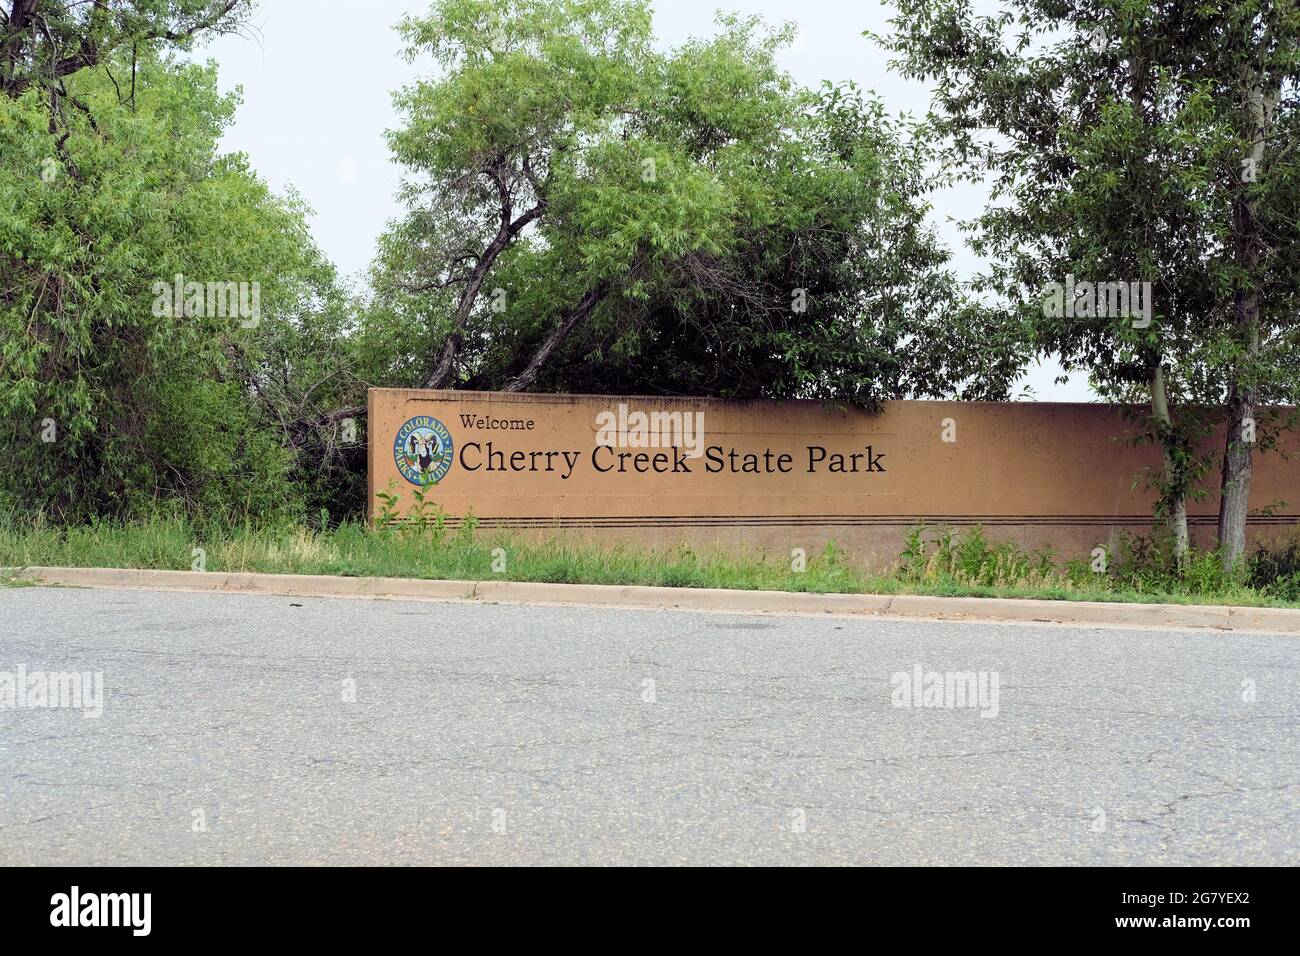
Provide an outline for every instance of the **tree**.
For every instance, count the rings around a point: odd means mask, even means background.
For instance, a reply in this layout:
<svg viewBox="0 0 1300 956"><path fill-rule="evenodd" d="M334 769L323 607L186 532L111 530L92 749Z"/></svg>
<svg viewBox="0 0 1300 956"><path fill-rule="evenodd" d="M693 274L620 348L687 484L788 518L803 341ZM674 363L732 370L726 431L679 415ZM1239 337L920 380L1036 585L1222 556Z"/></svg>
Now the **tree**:
<svg viewBox="0 0 1300 956"><path fill-rule="evenodd" d="M966 0L899 0L894 34L882 40L906 76L935 81L935 130L947 143L947 156L964 175L991 179L993 193L989 208L972 227L975 248L995 260L987 282L1025 315L1040 350L1059 352L1067 368L1085 369L1102 395L1127 401L1141 388L1151 409L1144 430L1164 451L1158 510L1169 522L1180 562L1187 549L1186 501L1209 465L1195 451L1206 427L1198 408L1226 405L1228 430L1222 473L1220 541L1224 563L1235 565L1243 550L1251 445L1241 439L1257 403L1295 400L1295 263L1297 254L1296 161L1284 144L1292 141L1296 8L1251 1L1190 9L1176 0L1058 2L1054 0L1011 0L999 16L977 17ZM1119 282L1151 283L1143 308L1099 308L1098 288L1117 295ZM1077 276L1082 309L1043 307L1044 292Z"/></svg>
<svg viewBox="0 0 1300 956"><path fill-rule="evenodd" d="M407 183L402 197L413 207L432 201L433 211L418 210L385 245L395 271L404 274L397 288L416 295L454 288L458 291L440 352L429 373L425 387L441 387L452 380L467 325L487 275L502 254L544 213L550 183L574 162L584 141L609 131L610 125L634 107L634 59L643 55L649 39L649 15L643 4L618 0L438 0L426 17L407 17L400 26L410 60L427 53L447 72L443 78L418 82L396 96L406 125L389 137L396 158L422 175Z"/></svg>
<svg viewBox="0 0 1300 956"><path fill-rule="evenodd" d="M1296 373L1296 355L1300 348L1300 323L1295 319L1300 302L1300 161L1294 153L1300 142L1300 10L1296 4L1253 1L1219 7L1205 22L1207 34L1197 48L1193 72L1208 93L1209 106L1230 155L1240 153L1237 176L1224 176L1218 184L1228 207L1226 228L1220 226L1218 238L1226 247L1214 275L1230 290L1231 301L1224 347L1215 358L1226 369L1227 433L1221 472L1219 535L1225 565L1234 566L1244 553L1253 450L1258 442L1257 408L1262 404L1293 400L1300 391L1300 377Z"/></svg>
<svg viewBox="0 0 1300 956"><path fill-rule="evenodd" d="M651 50L648 11L641 2L602 0L553 4L514 0L441 0L428 17L406 23L406 35L434 52L445 73L402 91L405 126L391 136L398 158L413 171L404 197L412 209L381 242L372 322L387 330L425 328L437 355L425 385L825 398L862 404L909 395L1003 397L1022 358L1015 328L966 301L926 220L927 150L909 128L851 86L804 91L777 67L776 56L790 30L765 31L756 19L723 18L717 37L689 42L667 56Z"/></svg>
<svg viewBox="0 0 1300 956"><path fill-rule="evenodd" d="M51 121L49 99L34 85L17 97L0 97L0 455L0 500L12 507L45 511L64 520L135 511L170 498L206 515L292 511L295 495L283 485L294 453L251 398L260 381L242 372L264 368L258 353L266 336L310 307L333 277L307 236L301 202L275 198L239 156L217 155L216 142L236 103L218 92L214 68L176 65L135 52L136 93L123 100L108 71L133 68L131 62L107 61L64 77L59 97L82 105Z"/></svg>
<svg viewBox="0 0 1300 956"><path fill-rule="evenodd" d="M9 0L7 13L0 8L0 94L14 99L36 86L49 102L51 128L58 126L66 100L85 114L84 104L68 94L64 79L87 68L102 68L122 99L124 92L110 68L115 64L124 74L125 89L134 97L139 58L162 49L188 49L200 35L235 31L252 8L252 0L86 0L72 3L61 0Z"/></svg>

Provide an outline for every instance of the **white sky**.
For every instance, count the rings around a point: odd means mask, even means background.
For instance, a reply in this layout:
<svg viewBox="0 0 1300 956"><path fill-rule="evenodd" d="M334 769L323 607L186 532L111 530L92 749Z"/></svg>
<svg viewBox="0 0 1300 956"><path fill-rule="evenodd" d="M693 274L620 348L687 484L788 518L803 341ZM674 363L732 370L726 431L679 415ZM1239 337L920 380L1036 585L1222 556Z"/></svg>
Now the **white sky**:
<svg viewBox="0 0 1300 956"><path fill-rule="evenodd" d="M245 100L222 148L247 152L255 168L278 192L295 187L314 209L313 236L344 276L357 278L369 265L379 233L401 210L395 199L401 170L390 162L384 132L397 125L390 94L429 67L400 59L400 40L393 27L403 14L428 9L425 0L262 0L250 37L220 37L197 53L218 62L223 90L242 84ZM882 96L890 110L923 114L928 104L928 90L888 71L884 53L861 34L866 29L884 33L893 8L868 0L738 0L654 0L655 30L661 46L672 46L689 37L711 34L715 9L760 15L774 23L792 20L799 26L799 41L781 57L784 66L805 86L850 79ZM978 213L983 195L969 187L937 196L934 220L964 275L977 265L948 218L968 218ZM1081 376L1063 386L1053 385L1056 363L1030 370L1024 379L1038 401L1087 401L1092 395ZM976 6L994 7L992 0L977 0Z"/></svg>

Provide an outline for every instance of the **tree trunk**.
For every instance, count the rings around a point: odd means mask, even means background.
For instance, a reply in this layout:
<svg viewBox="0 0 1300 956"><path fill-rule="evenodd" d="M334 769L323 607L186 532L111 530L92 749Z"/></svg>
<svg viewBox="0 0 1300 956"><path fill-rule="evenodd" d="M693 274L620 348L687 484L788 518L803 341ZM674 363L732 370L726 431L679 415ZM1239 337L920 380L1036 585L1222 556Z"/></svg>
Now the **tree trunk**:
<svg viewBox="0 0 1300 956"><path fill-rule="evenodd" d="M1229 403L1226 444L1221 471L1221 491L1218 532L1222 563L1225 570L1233 571L1245 553L1249 493L1253 469L1252 452L1254 442L1246 440L1253 429L1254 402L1252 396L1234 390Z"/></svg>
<svg viewBox="0 0 1300 956"><path fill-rule="evenodd" d="M508 243L508 235L504 230L499 233L475 265L463 291L453 318L452 327L444 344L434 369L423 386L428 389L444 388L451 377L459 350L465 324L488 272L501 252Z"/></svg>
<svg viewBox="0 0 1300 956"><path fill-rule="evenodd" d="M524 370L506 382L502 390L507 392L524 391L532 386L540 370L549 357L563 342L577 325L586 319L607 293L602 285L588 291L575 309L570 312L552 332L538 349Z"/></svg>
<svg viewBox="0 0 1300 956"><path fill-rule="evenodd" d="M453 317L452 327L435 366L424 386L428 389L444 388L451 378L462 340L465 325L489 271L502 253L528 224L541 216L546 206L545 199L539 198L535 206L512 221L512 205L510 195L504 181L502 169L498 165L488 172L498 189L501 203L500 224L496 234L471 272Z"/></svg>
<svg viewBox="0 0 1300 956"><path fill-rule="evenodd" d="M514 233L504 224L475 265L466 284L453 317L452 326L434 369L423 387L429 389L444 388L451 377L462 340L464 327L488 273L501 253L509 245Z"/></svg>
<svg viewBox="0 0 1300 956"><path fill-rule="evenodd" d="M3 40L0 40L0 88L6 95L15 96L19 91L17 87L20 74L20 69L33 18L36 12L37 0L15 0L10 13L3 24Z"/></svg>
<svg viewBox="0 0 1300 956"><path fill-rule="evenodd" d="M1224 454L1221 467L1221 489L1218 528L1218 537L1222 566L1227 571L1235 571L1245 552L1250 489L1253 472L1253 448L1256 436L1254 388L1244 381L1242 371L1252 366L1259 350L1260 339L1258 295L1253 290L1237 292L1233 307L1244 336L1242 361L1235 370L1228 403Z"/></svg>
<svg viewBox="0 0 1300 956"><path fill-rule="evenodd" d="M1162 366L1158 360L1153 362L1149 372L1149 382L1152 412L1155 419L1163 454L1164 478L1163 501L1166 511L1165 517L1173 540L1174 555L1177 567L1180 572L1185 569L1189 547L1185 478L1180 472L1174 452L1176 448L1172 419L1169 411L1167 390Z"/></svg>
<svg viewBox="0 0 1300 956"><path fill-rule="evenodd" d="M1261 240L1256 212L1257 199L1250 194L1250 184L1264 174L1263 166L1265 142L1281 92L1272 90L1266 97L1258 75L1243 74L1242 81L1246 89L1252 142L1249 164L1254 174L1241 184L1241 190L1233 205L1234 257L1248 284L1233 294L1233 313L1242 352L1240 360L1234 363L1229 389L1225 449L1221 470L1221 490L1218 532L1221 560L1225 571L1235 571L1244 555L1255 437L1256 365L1261 343L1260 298L1258 290Z"/></svg>

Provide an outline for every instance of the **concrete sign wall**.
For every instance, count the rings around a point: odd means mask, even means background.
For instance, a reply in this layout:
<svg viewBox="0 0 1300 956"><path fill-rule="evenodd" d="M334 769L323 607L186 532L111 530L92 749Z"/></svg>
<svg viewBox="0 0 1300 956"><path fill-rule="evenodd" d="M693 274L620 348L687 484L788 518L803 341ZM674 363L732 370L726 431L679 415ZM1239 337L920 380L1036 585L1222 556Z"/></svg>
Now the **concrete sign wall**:
<svg viewBox="0 0 1300 956"><path fill-rule="evenodd" d="M1132 445L1130 426L1113 406L1042 403L891 402L878 414L827 408L818 402L772 402L372 389L369 398L371 516L379 509L379 492L397 494L401 512L420 488L455 520L472 514L486 526L576 533L656 545L680 542L754 545L784 553L794 547L821 548L829 539L858 555L886 562L897 557L906 527L919 523L986 527L991 537L1011 536L1027 547L1052 547L1062 557L1080 557L1121 529L1149 530L1152 496L1135 477L1160 463L1157 450ZM1300 465L1270 454L1257 456L1251 508L1275 507L1274 515L1251 519L1251 536L1282 537L1300 524ZM1194 534L1204 543L1214 532L1218 494L1192 505Z"/></svg>

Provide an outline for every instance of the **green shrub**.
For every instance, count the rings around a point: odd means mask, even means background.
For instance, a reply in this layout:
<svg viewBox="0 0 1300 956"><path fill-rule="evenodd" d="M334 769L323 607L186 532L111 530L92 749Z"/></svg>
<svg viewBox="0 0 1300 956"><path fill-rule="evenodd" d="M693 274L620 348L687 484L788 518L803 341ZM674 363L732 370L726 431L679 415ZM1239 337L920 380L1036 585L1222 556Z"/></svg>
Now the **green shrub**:
<svg viewBox="0 0 1300 956"><path fill-rule="evenodd" d="M1264 546L1259 547L1248 562L1247 582L1250 587L1277 599L1287 601L1300 601L1300 542L1293 542L1271 549Z"/></svg>

